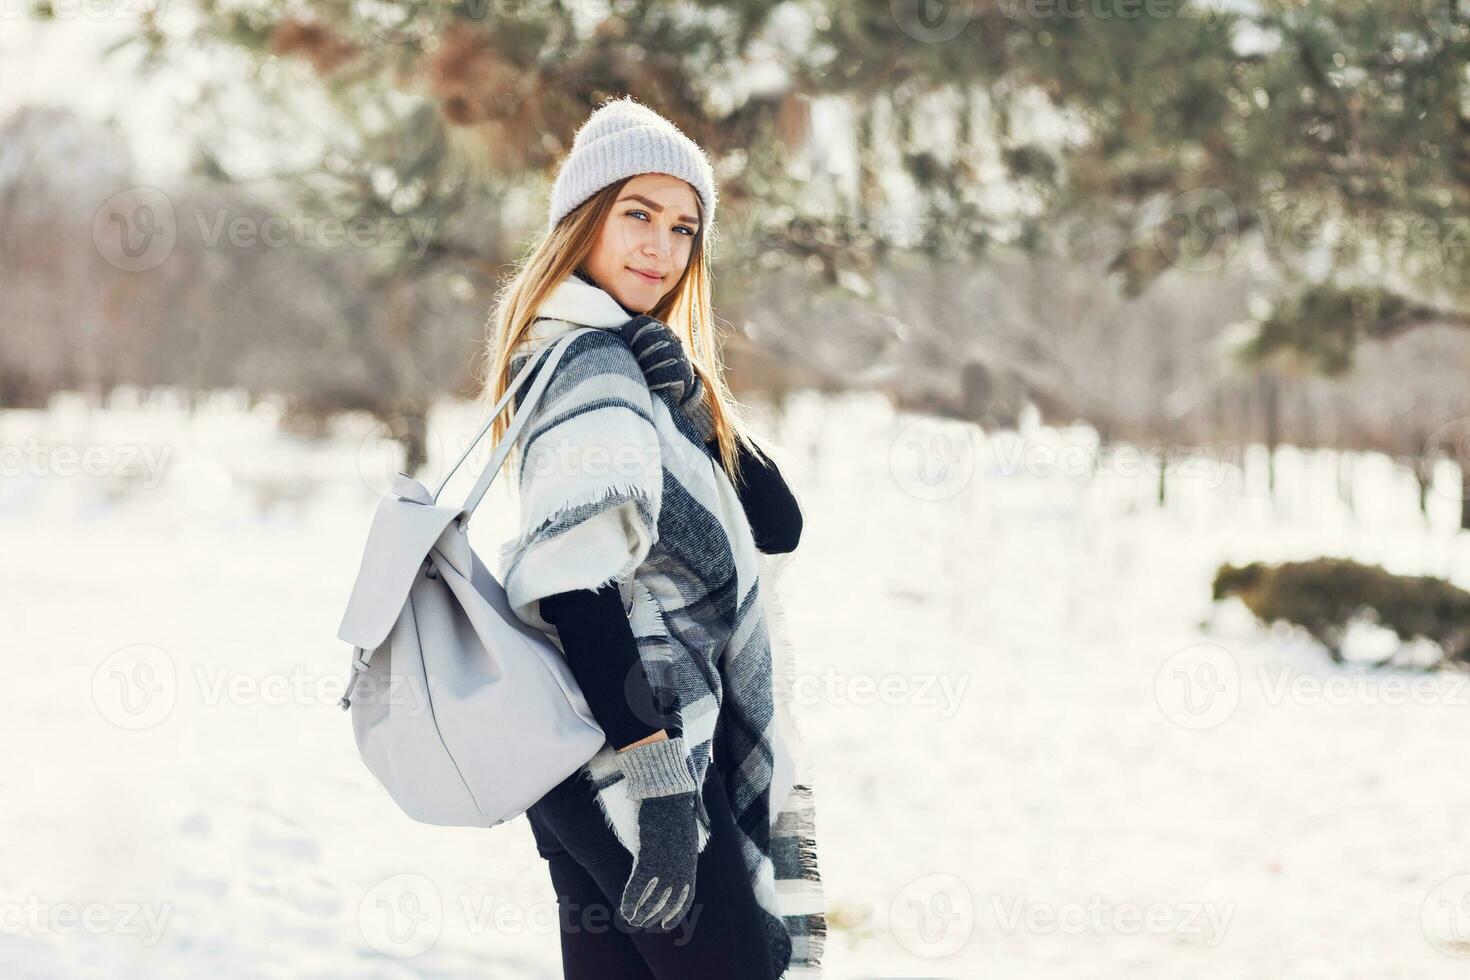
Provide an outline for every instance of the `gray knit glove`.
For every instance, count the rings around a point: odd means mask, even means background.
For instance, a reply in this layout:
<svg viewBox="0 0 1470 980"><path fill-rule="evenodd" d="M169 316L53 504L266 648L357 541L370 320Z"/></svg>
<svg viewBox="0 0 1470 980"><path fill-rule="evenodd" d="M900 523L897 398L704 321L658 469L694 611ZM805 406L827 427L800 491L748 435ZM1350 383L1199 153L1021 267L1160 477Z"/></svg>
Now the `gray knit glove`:
<svg viewBox="0 0 1470 980"><path fill-rule="evenodd" d="M629 797L638 801L639 850L620 901L620 913L631 926L672 930L693 904L697 859L696 805L699 790L685 761L685 743L682 735L616 753L615 760L627 783Z"/></svg>
<svg viewBox="0 0 1470 980"><path fill-rule="evenodd" d="M706 396L705 385L693 368L682 342L669 326L647 314L640 314L619 328L623 338L638 360L650 390L664 396L688 418L698 433L702 442L714 437L714 419Z"/></svg>

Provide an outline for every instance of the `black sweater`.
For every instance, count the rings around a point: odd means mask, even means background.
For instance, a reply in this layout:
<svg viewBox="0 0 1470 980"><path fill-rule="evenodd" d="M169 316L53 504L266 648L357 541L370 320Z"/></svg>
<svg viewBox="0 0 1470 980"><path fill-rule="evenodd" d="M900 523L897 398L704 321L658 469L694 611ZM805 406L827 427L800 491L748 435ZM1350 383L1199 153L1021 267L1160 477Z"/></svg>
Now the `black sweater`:
<svg viewBox="0 0 1470 980"><path fill-rule="evenodd" d="M582 589L559 593L540 600L541 616L556 627L571 670L593 714L614 747L623 748L665 728L670 738L682 734L674 718L661 726L635 712L631 704L653 705L653 695L643 670L630 623L616 584L608 584L598 590ZM795 499L775 464L739 445L743 483L737 488L758 549L769 554L793 552L799 541L803 520ZM707 446L718 463L718 453L712 440Z"/></svg>

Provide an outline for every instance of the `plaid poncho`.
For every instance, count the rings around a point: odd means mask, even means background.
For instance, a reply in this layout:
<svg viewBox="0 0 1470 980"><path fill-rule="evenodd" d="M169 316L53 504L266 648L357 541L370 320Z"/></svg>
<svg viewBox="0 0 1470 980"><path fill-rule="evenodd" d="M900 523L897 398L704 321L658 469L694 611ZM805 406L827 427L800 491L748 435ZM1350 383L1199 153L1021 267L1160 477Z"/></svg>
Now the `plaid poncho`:
<svg viewBox="0 0 1470 980"><path fill-rule="evenodd" d="M768 937L777 976L818 976L825 931L825 899L818 871L809 758L788 709L792 652L784 637L774 578L789 557L759 553L736 490L683 414L649 391L637 361L615 329L630 318L607 292L570 276L547 298L527 342L512 358L513 374L549 340L579 326L594 327L570 343L520 438L518 535L501 548L501 575L511 607L522 621L555 637L555 629L539 615L539 599L564 591L618 582L649 681L664 704L672 691L696 783L702 784L712 754L718 758L757 901L767 915ZM637 801L629 798L609 743L581 771L594 782L599 807L615 835L636 856L638 849ZM701 802L698 847L702 853L710 834Z"/></svg>

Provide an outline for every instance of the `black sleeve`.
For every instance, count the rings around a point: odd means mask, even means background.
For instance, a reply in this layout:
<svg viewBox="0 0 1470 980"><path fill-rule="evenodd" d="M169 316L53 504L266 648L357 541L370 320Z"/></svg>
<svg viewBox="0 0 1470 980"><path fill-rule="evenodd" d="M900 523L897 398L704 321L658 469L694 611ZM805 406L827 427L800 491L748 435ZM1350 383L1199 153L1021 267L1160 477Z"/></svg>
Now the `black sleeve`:
<svg viewBox="0 0 1470 980"><path fill-rule="evenodd" d="M653 707L654 698L641 662L633 632L616 584L608 584L597 590L579 589L544 597L540 602L541 617L556 626L570 669L593 714L614 748L623 748L664 728L671 739L680 733L677 719L671 716L667 725L652 725L633 710L632 703Z"/></svg>
<svg viewBox="0 0 1470 980"><path fill-rule="evenodd" d="M769 554L780 554L794 551L799 542L804 520L795 498L774 462L760 454L753 453L742 443L737 443L742 480L737 483L737 489L758 549ZM717 441L711 440L705 444L718 463L719 457Z"/></svg>

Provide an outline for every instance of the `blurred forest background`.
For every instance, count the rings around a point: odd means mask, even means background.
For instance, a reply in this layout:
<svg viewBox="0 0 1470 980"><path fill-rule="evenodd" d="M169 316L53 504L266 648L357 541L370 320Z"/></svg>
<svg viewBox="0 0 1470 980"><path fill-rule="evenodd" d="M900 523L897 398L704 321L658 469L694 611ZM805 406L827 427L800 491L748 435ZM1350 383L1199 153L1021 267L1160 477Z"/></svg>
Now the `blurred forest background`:
<svg viewBox="0 0 1470 980"><path fill-rule="evenodd" d="M115 128L45 104L18 107L0 126L0 407L42 407L55 391L78 390L102 404L119 385L174 386L190 394L231 387L285 400L291 431L320 434L337 412L365 410L393 426L411 472L424 462L422 419L434 397L475 392L478 346L498 281L541 228L548 178L577 125L602 98L628 93L662 111L711 152L721 184L716 299L736 391L777 397L794 388L880 389L898 405L1007 429L1029 405L1049 424L1086 420L1102 440L1239 457L1242 445L1289 446L1383 452L1418 475L1422 497L1443 459L1470 488L1465 417L1470 275L1470 101L1465 92L1470 33L1457 3L1172 0L1077 7L1042 2L475 3L193 3L115 11L130 28L110 53L147 73L168 64L202 65L197 86L180 93L178 123L193 146L191 172L164 187L138 187L127 142ZM38 22L76 16L75 8L35 3L27 13Z"/></svg>
<svg viewBox="0 0 1470 980"><path fill-rule="evenodd" d="M628 94L665 114L709 151L720 183L713 292L732 386L765 432L804 511L803 539L781 588L807 697L796 713L813 754L823 884L831 906L828 975L1344 980L1461 977L1470 948L1470 790L1458 757L1470 730L1470 225L1470 9L1465 0L794 0L688 3L512 0L0 0L0 545L0 593L19 676L0 693L0 772L17 787L0 812L0 977L559 977L555 897L525 822L466 836L407 820L362 765L338 702L352 653L335 636L374 507L395 470L442 474L477 427L485 329L499 287L544 231L548 185L579 124L603 100ZM497 498L473 529L484 557L514 512ZM137 906L165 924L139 940Z"/></svg>

